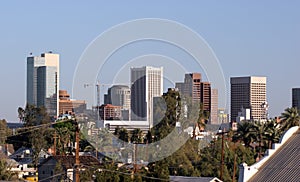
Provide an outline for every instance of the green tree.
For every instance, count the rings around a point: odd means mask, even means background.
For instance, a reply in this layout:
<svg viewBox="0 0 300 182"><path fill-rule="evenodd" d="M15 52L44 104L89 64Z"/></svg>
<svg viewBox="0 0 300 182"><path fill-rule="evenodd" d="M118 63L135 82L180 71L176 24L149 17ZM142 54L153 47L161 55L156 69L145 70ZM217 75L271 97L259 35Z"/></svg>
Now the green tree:
<svg viewBox="0 0 300 182"><path fill-rule="evenodd" d="M139 129L134 129L132 132L131 138L130 139L131 143L141 143L143 140L143 135L142 130L138 128Z"/></svg>
<svg viewBox="0 0 300 182"><path fill-rule="evenodd" d="M272 144L274 143L278 143L280 138L282 134L282 132L278 126L278 124L276 120L277 119L270 119L272 120L268 120L265 124L264 134L265 138L267 141L267 145L265 145L269 148L267 149L271 149L272 148Z"/></svg>
<svg viewBox="0 0 300 182"><path fill-rule="evenodd" d="M300 117L299 114L298 109L294 107L290 108L286 108L283 113L282 112L280 119L281 117L281 121L280 125L282 126L280 126L282 131L285 131L294 126L299 126Z"/></svg>
<svg viewBox="0 0 300 182"><path fill-rule="evenodd" d="M58 153L61 155L65 155L68 151L69 153L68 144L70 144L72 140L73 142L75 138L75 128L71 121L68 122L60 123L54 125L54 127L57 137L57 147Z"/></svg>
<svg viewBox="0 0 300 182"><path fill-rule="evenodd" d="M6 142L7 137L9 132L9 130L7 126L7 123L5 119L1 119L3 120L0 120L0 145L3 144L7 143Z"/></svg>
<svg viewBox="0 0 300 182"><path fill-rule="evenodd" d="M66 177L66 172L63 166L62 165L60 159L56 164L54 168L54 176L56 176L55 179L51 180L54 181L62 181L60 182L64 181L64 180L67 176Z"/></svg>
<svg viewBox="0 0 300 182"><path fill-rule="evenodd" d="M21 133L25 133L21 137L26 140L27 138L30 147L33 149L33 163L35 167L37 166L39 161L38 158L40 153L42 149L46 149L48 148L50 144L46 141L47 131L51 124L51 120L44 107L36 107L32 105L27 104L25 109L19 108L18 109L18 114L20 119L24 124L25 128L24 129Z"/></svg>
<svg viewBox="0 0 300 182"><path fill-rule="evenodd" d="M94 173L94 169L90 168L88 168L82 171L80 171L80 181L88 182L89 180L90 182L94 181L93 177Z"/></svg>
<svg viewBox="0 0 300 182"><path fill-rule="evenodd" d="M253 122L250 122L244 121L239 123L238 122L238 126L236 135L234 136L234 140L236 141L240 140L244 142L245 146L249 147L251 143L257 139L257 131L255 129Z"/></svg>
<svg viewBox="0 0 300 182"><path fill-rule="evenodd" d="M97 171L96 173L96 177L95 181L98 182L118 182L120 181L120 177L118 171L117 171L118 169L114 162L107 162L107 160L104 164L103 168Z"/></svg>
<svg viewBox="0 0 300 182"><path fill-rule="evenodd" d="M35 126L39 125L48 124L51 122L50 117L47 112L45 107L37 107L33 105L27 104L25 108L26 109L24 109L20 107L18 109L18 116L20 120L21 121L23 122L25 127Z"/></svg>
<svg viewBox="0 0 300 182"><path fill-rule="evenodd" d="M224 158L223 177L223 181L232 181L234 162L235 160L235 169L236 167L235 179L239 178L238 177L238 164L245 162L250 165L255 162L254 156L255 152L248 147L245 147L242 143L238 142L232 142L230 138L227 138L224 142ZM216 141L212 141L210 146L208 146L202 149L200 154L201 156L200 160L198 160L196 166L202 176L216 176L220 178L221 161L222 149L222 143L220 138ZM236 155L236 160L235 158Z"/></svg>
<svg viewBox="0 0 300 182"><path fill-rule="evenodd" d="M13 180L11 181L17 180L17 175L14 173L10 171L11 166L7 163L6 159L0 159L0 180Z"/></svg>
<svg viewBox="0 0 300 182"><path fill-rule="evenodd" d="M151 129L151 133L154 133L155 136L154 139L156 141L161 139L168 135L175 127L176 123L180 119L181 115L181 100L179 92L173 89L169 89L167 93L164 93L163 98L162 96L164 103L165 101L165 105L159 103L157 107L162 107L161 111L162 110L165 110L164 116L162 118L159 122L155 121L156 125ZM154 113L155 115L158 113ZM155 109L158 110L160 109Z"/></svg>
<svg viewBox="0 0 300 182"><path fill-rule="evenodd" d="M148 171L147 176L156 178L165 179L169 179L169 171L166 159L163 159L163 160L152 163L150 163L148 164L149 172ZM152 182L156 181L157 180L147 179L147 181Z"/></svg>

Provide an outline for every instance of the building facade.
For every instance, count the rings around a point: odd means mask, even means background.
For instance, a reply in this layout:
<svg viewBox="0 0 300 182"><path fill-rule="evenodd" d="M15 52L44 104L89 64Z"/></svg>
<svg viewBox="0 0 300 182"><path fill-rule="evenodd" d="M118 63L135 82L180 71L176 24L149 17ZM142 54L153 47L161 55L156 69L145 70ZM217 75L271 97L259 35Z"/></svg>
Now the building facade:
<svg viewBox="0 0 300 182"><path fill-rule="evenodd" d="M201 82L201 90L200 97L201 97L200 101L203 105L203 109L204 111L208 111L210 114L211 110L211 84L208 82Z"/></svg>
<svg viewBox="0 0 300 182"><path fill-rule="evenodd" d="M41 56L31 56L27 57L27 88L26 97L27 103L37 106L44 106L47 110L50 116L56 116L60 113L58 112L59 106L58 98L59 82L59 54L47 53L42 53Z"/></svg>
<svg viewBox="0 0 300 182"><path fill-rule="evenodd" d="M230 119L229 120L229 115L224 108L219 108L218 111L218 124L227 123L228 123Z"/></svg>
<svg viewBox="0 0 300 182"><path fill-rule="evenodd" d="M201 74L199 73L188 73L190 74L185 74L184 80L183 84L182 82L175 83L175 87L178 88L179 92L185 96L190 97L194 101L200 102L201 100Z"/></svg>
<svg viewBox="0 0 300 182"><path fill-rule="evenodd" d="M59 115L66 114L75 114L84 113L84 112L86 109L86 102L83 100L75 100L71 99L69 94L68 94L66 90L59 90Z"/></svg>
<svg viewBox="0 0 300 182"><path fill-rule="evenodd" d="M104 104L99 107L99 112L100 120L120 120L122 119L121 106L116 106L109 104Z"/></svg>
<svg viewBox="0 0 300 182"><path fill-rule="evenodd" d="M298 108L299 111L300 107L300 88L292 88L292 107L294 107Z"/></svg>
<svg viewBox="0 0 300 182"><path fill-rule="evenodd" d="M218 124L218 90L216 89L211 89L211 105L210 112L211 110L210 115L210 124Z"/></svg>
<svg viewBox="0 0 300 182"><path fill-rule="evenodd" d="M250 109L250 116L251 120L263 120L267 119L267 111L265 107L265 106L267 102L266 93L266 81L267 81L266 77L265 77L246 76L248 77L233 77L230 79L231 87L231 121L235 121L238 116L238 113L242 111L241 110L242 108L246 109Z"/></svg>
<svg viewBox="0 0 300 182"><path fill-rule="evenodd" d="M202 104L204 110L210 112L211 110L211 84L208 82L202 82L201 77L202 77L200 73L187 73L189 74L185 74L184 82L183 83L181 82L176 83L175 86L183 96L191 98L193 102L197 102Z"/></svg>
<svg viewBox="0 0 300 182"><path fill-rule="evenodd" d="M153 125L153 97L160 97L163 93L163 67L158 68L149 66L145 66L143 67L135 68L131 68L131 120L148 120L150 129Z"/></svg>
<svg viewBox="0 0 300 182"><path fill-rule="evenodd" d="M121 106L122 118L124 120L129 120L130 116L130 112L131 96L131 92L129 87L125 85L114 85L108 89L108 93L104 95L104 104L109 104L117 106Z"/></svg>

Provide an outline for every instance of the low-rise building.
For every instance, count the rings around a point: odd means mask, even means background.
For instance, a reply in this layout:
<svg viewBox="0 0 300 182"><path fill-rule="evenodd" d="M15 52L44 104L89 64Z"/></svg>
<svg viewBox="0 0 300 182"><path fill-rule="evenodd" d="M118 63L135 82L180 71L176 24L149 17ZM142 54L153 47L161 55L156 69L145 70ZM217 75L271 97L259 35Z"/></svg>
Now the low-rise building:
<svg viewBox="0 0 300 182"><path fill-rule="evenodd" d="M59 90L59 115L66 114L72 114L77 113L75 114L82 113L86 110L86 102L83 100L77 100L71 99L69 94L68 94L66 90Z"/></svg>
<svg viewBox="0 0 300 182"><path fill-rule="evenodd" d="M75 174L75 156L51 156L38 166L38 181L43 180L41 181L49 182L54 180L59 181L63 180L66 181L73 181ZM85 170L89 167L99 167L100 163L95 157L91 156L79 156L79 160L80 162L79 166L79 170Z"/></svg>
<svg viewBox="0 0 300 182"><path fill-rule="evenodd" d="M116 106L109 104L104 104L99 107L99 113L101 120L120 120L122 117L121 106Z"/></svg>

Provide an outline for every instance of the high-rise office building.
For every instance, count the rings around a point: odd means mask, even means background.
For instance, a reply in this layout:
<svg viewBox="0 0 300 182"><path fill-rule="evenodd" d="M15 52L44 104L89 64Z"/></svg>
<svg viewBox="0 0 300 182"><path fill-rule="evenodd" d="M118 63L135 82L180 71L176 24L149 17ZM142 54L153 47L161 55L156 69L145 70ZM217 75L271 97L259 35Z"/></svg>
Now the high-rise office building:
<svg viewBox="0 0 300 182"><path fill-rule="evenodd" d="M114 85L108 89L108 93L104 95L104 104L111 104L117 106L121 106L122 109L126 110L130 110L130 99L131 95L130 93L130 89L128 86L124 85Z"/></svg>
<svg viewBox="0 0 300 182"><path fill-rule="evenodd" d="M149 122L149 126L152 127L153 125L153 115L152 117L153 109L153 97L157 97L163 94L163 67L158 68L149 66L145 66L143 67L135 68L131 68L131 120L146 120Z"/></svg>
<svg viewBox="0 0 300 182"><path fill-rule="evenodd" d="M218 90L216 89L211 89L211 105L210 112L211 110L210 115L210 124L218 124Z"/></svg>
<svg viewBox="0 0 300 182"><path fill-rule="evenodd" d="M201 79L201 74L199 73L187 73L189 74L185 74L184 82L183 83L181 82L176 83L175 86L183 96L191 98L193 102L197 102L202 104L204 110L210 112L211 106L211 86L209 82L202 82Z"/></svg>
<svg viewBox="0 0 300 182"><path fill-rule="evenodd" d="M182 94L185 96L190 97L193 101L197 101L200 102L201 100L201 74L199 73L188 73L190 74L185 74L184 80L183 84L182 82L175 83L175 86L180 92Z"/></svg>
<svg viewBox="0 0 300 182"><path fill-rule="evenodd" d="M59 54L47 53L42 53L41 56L31 56L27 57L27 103L32 104L38 106L44 106L47 110L50 116L56 116L60 113L58 112L59 106L58 98L59 82Z"/></svg>
<svg viewBox="0 0 300 182"><path fill-rule="evenodd" d="M108 89L108 93L104 95L104 104L110 104L114 106L121 106L122 118L119 119L125 120L129 120L130 116L131 93L129 87L125 85L114 85Z"/></svg>
<svg viewBox="0 0 300 182"><path fill-rule="evenodd" d="M233 77L230 79L231 87L231 121L235 121L237 117L239 112L241 112L241 109L250 109L250 118L253 120L264 120L267 118L266 101L267 103L266 94L266 77L261 77L250 76L246 77Z"/></svg>
<svg viewBox="0 0 300 182"><path fill-rule="evenodd" d="M200 99L201 97L200 101L203 105L203 110L206 111L211 112L211 84L208 82L201 82L201 88Z"/></svg>
<svg viewBox="0 0 300 182"><path fill-rule="evenodd" d="M292 107L294 107L298 108L299 111L300 107L300 88L292 88Z"/></svg>

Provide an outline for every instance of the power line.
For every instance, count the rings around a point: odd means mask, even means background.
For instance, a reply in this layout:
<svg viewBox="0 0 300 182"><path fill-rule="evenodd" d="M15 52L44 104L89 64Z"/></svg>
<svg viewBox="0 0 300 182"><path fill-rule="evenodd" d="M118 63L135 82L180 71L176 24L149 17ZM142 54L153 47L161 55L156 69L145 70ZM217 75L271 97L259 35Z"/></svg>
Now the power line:
<svg viewBox="0 0 300 182"><path fill-rule="evenodd" d="M128 173L124 172L111 170L107 169L98 168L96 169L95 167L91 166L81 165L89 168L93 168L97 170L107 171L108 172L117 173L125 175L129 175L130 176L132 175L137 176L141 176L142 178L146 178L151 179L163 181L169 181L169 179L159 178L153 177L142 175L141 175L137 173L131 174L133 173Z"/></svg>
<svg viewBox="0 0 300 182"><path fill-rule="evenodd" d="M26 130L26 131L15 133L17 134L13 134L5 137L9 137L16 136L31 132L39 129L44 126L49 126L62 123L66 122L70 122L70 120L61 120L63 121L59 121L54 123L49 123L38 125L26 127L19 128L19 130ZM2 137L1 135L0 139Z"/></svg>

